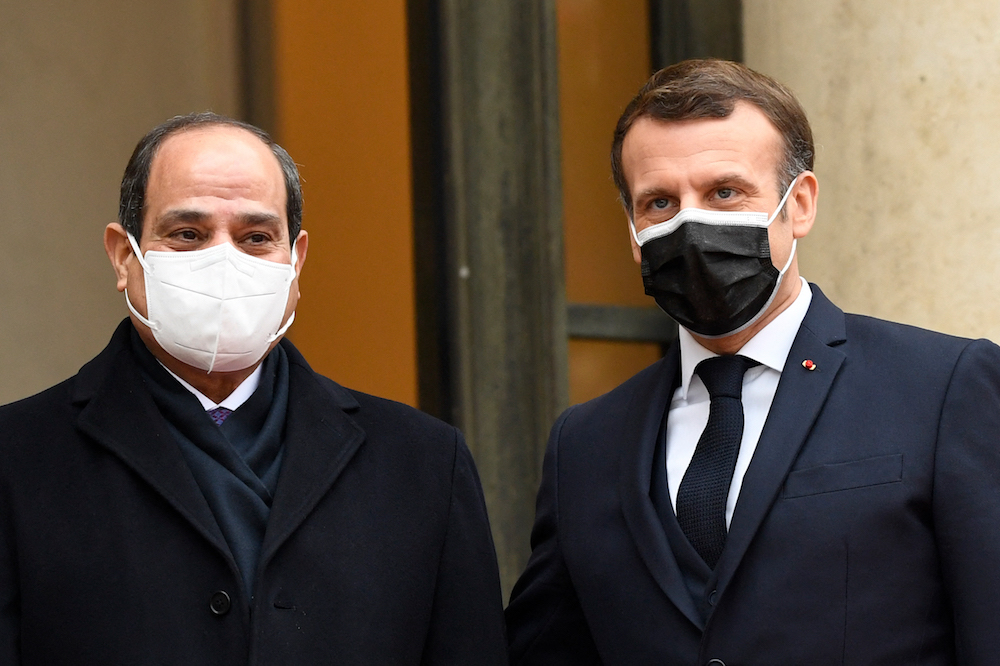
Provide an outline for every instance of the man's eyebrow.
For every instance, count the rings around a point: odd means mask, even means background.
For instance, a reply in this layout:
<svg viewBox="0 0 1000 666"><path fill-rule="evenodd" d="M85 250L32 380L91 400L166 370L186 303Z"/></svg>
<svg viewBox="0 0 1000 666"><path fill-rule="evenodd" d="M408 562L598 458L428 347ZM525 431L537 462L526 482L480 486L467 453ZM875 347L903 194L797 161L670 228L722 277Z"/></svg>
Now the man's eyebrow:
<svg viewBox="0 0 1000 666"><path fill-rule="evenodd" d="M239 215L239 218L242 224L250 226L255 225L281 223L282 221L281 216L277 214L266 212L250 212Z"/></svg>
<svg viewBox="0 0 1000 666"><path fill-rule="evenodd" d="M718 177L708 182L705 187L712 188L716 188L728 185L737 185L743 189L751 191L756 191L759 187L740 174L734 173L730 173Z"/></svg>
<svg viewBox="0 0 1000 666"><path fill-rule="evenodd" d="M193 209L179 208L167 210L157 218L157 222L161 223L184 222L201 222L212 216L209 212ZM242 224L247 226L280 223L282 219L280 215L268 212L248 212L239 215L239 219Z"/></svg>
<svg viewBox="0 0 1000 666"><path fill-rule="evenodd" d="M197 222L205 219L210 216L207 212L194 209L171 209L164 212L157 218L157 222Z"/></svg>
<svg viewBox="0 0 1000 666"><path fill-rule="evenodd" d="M666 189L658 186L655 186L646 188L636 193L635 198L637 200L646 199L650 197L663 197L670 196L671 193Z"/></svg>

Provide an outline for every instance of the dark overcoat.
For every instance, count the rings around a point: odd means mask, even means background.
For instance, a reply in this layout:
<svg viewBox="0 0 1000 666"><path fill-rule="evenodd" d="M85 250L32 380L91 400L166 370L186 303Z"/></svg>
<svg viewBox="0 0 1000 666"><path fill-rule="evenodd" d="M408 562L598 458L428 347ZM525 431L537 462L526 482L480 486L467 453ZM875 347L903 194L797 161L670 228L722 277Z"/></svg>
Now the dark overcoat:
<svg viewBox="0 0 1000 666"><path fill-rule="evenodd" d="M554 666L662 664L666 666L989 665L1000 663L1000 351L991 342L962 339L841 312L813 285L813 300L792 346L760 439L742 485L724 550L701 600L690 593L651 495L654 474L666 474L652 463L680 362L676 345L662 360L604 396L567 410L554 426L546 456L529 561L507 610L513 664Z"/></svg>
<svg viewBox="0 0 1000 666"><path fill-rule="evenodd" d="M38 395L0 408L0 664L28 666L85 665L410 664L500 664L506 661L499 577L480 484L469 452L458 430L404 405L348 390L314 372L289 341L281 341L289 361L289 391L284 455L251 598L247 598L237 566L204 497L146 387L129 346L131 323L124 321L105 350L74 377Z"/></svg>

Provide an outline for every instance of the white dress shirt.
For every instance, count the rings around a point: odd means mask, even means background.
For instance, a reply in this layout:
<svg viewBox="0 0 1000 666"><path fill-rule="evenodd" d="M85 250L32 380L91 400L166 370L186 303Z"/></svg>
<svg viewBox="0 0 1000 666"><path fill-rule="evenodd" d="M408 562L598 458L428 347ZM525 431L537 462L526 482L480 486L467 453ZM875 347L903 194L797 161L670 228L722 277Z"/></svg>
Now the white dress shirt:
<svg viewBox="0 0 1000 666"><path fill-rule="evenodd" d="M224 407L234 411L248 400L259 385L263 363L261 363L235 390L220 403L216 403L169 369L163 366L179 383L193 394L207 411L220 407Z"/></svg>
<svg viewBox="0 0 1000 666"><path fill-rule="evenodd" d="M745 373L743 383L744 430L726 505L726 525L730 524L744 477L754 454L790 349L811 301L811 291L805 279L800 277L802 287L795 301L744 345L737 353L761 363ZM666 432L666 470L671 503L675 511L678 490L709 416L710 397L704 383L694 372L699 362L717 355L701 346L689 331L681 327L679 331L681 383L674 393L669 408Z"/></svg>

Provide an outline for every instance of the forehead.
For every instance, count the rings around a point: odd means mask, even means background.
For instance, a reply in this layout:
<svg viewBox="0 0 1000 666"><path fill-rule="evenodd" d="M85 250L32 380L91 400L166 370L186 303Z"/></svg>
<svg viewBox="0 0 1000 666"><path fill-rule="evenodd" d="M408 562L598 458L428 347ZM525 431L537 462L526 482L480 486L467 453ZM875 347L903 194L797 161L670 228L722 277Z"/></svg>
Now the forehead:
<svg viewBox="0 0 1000 666"><path fill-rule="evenodd" d="M283 173L277 159L266 144L248 131L233 126L213 125L180 131L167 137L160 146L152 161L146 195L147 208L154 208L181 199L194 199L247 200L283 208L285 193Z"/></svg>
<svg viewBox="0 0 1000 666"><path fill-rule="evenodd" d="M730 115L724 118L712 118L675 121L664 121L647 116L639 118L625 136L622 148L623 170L632 190L639 186L634 180L652 173L662 175L675 174L693 176L704 173L707 177L719 170L734 169L748 176L773 177L781 158L783 145L780 133L762 111L749 103L739 102Z"/></svg>

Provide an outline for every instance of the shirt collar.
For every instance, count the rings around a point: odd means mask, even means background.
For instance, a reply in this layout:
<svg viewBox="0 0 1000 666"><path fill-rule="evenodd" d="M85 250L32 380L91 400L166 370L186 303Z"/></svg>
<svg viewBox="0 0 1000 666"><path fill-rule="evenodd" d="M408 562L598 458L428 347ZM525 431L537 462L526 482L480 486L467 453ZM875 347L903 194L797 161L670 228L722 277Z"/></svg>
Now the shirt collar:
<svg viewBox="0 0 1000 666"><path fill-rule="evenodd" d="M811 302L811 291L806 280L800 277L802 285L799 293L795 300L742 347L738 353L754 360L763 365L781 373L795 338ZM703 360L718 355L702 346L686 328L679 327L678 335L679 339L681 363L681 384L679 397L685 400L696 366Z"/></svg>
<svg viewBox="0 0 1000 666"><path fill-rule="evenodd" d="M228 396L221 403L216 403L161 363L168 373L197 398L206 411L220 407L224 407L234 411L249 399L256 390L259 384L262 372L263 363L258 364L254 371Z"/></svg>

